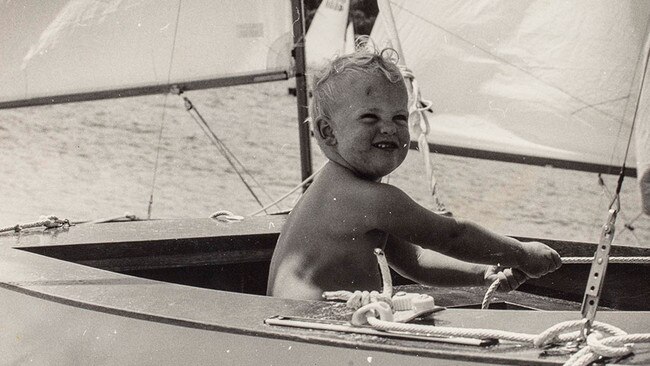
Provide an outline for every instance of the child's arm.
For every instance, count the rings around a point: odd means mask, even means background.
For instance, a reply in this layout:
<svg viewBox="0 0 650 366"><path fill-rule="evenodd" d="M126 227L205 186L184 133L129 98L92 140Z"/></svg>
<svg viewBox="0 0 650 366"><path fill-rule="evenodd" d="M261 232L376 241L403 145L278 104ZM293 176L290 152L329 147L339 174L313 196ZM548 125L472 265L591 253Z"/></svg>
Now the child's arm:
<svg viewBox="0 0 650 366"><path fill-rule="evenodd" d="M389 236L386 248L387 258L392 268L401 275L418 283L430 286L480 286L489 285L498 278L502 279L499 291L512 291L525 282L527 278L524 274L515 270L506 270L499 274L495 266L464 262L401 240L393 236Z"/></svg>
<svg viewBox="0 0 650 366"><path fill-rule="evenodd" d="M387 185L381 185L373 192L377 195L371 205L376 228L403 240L467 262L487 264L516 268L531 278L537 278L560 267L561 259L557 252L544 244L537 242L522 243L515 239L495 233L471 222L438 215L419 205L398 188Z"/></svg>

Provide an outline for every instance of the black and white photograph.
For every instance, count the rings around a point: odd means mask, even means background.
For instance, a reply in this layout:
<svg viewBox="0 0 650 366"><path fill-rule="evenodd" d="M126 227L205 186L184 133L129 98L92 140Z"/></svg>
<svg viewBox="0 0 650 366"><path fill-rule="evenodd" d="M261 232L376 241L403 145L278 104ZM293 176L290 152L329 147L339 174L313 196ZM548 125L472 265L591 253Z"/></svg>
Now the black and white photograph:
<svg viewBox="0 0 650 366"><path fill-rule="evenodd" d="M645 365L650 364L650 0L2 0L0 43L0 365Z"/></svg>

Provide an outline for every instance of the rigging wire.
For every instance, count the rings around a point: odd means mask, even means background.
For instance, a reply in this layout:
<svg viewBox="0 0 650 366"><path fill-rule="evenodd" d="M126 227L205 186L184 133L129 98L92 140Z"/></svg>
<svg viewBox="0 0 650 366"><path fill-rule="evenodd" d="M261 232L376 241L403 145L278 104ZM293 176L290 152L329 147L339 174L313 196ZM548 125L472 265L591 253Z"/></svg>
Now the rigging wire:
<svg viewBox="0 0 650 366"><path fill-rule="evenodd" d="M643 71L640 80L639 90L636 97L636 101L629 134L623 160L616 187L615 194L609 206L610 209L616 202L617 208L620 212L620 194L625 174L624 174L628 156L633 136L634 136L634 129L636 125L639 107L644 88L644 82L646 78L647 70L650 59L650 50L647 46L643 48L646 50L645 59L642 67Z"/></svg>
<svg viewBox="0 0 650 366"><path fill-rule="evenodd" d="M153 200L155 189L155 185L159 163L159 158L166 114L168 94L166 92L162 107L163 109L159 132L158 139L155 162L154 165L152 182L150 196L147 211L147 219L151 219L151 215L153 204ZM177 9L176 20L174 28L174 33L173 37L167 76L167 83L169 84L171 80L171 73L173 65L178 29L182 0L179 0Z"/></svg>
<svg viewBox="0 0 650 366"><path fill-rule="evenodd" d="M155 185L159 163L159 159L161 147L161 143L163 134L166 112L167 98L168 94L165 94L163 104L163 108L158 137L156 152L156 156L154 164L152 181L150 194L147 211L147 220L151 219L151 215L153 204Z"/></svg>
<svg viewBox="0 0 650 366"><path fill-rule="evenodd" d="M261 209L250 214L247 216L254 216L264 211L274 205L283 200L292 194L299 189L304 187L310 184L311 182L320 172L324 168L327 163L327 160L318 170L313 173L299 184L292 189L284 195L272 203L262 208Z"/></svg>
<svg viewBox="0 0 650 366"><path fill-rule="evenodd" d="M262 209L266 213L266 208L252 188L243 175L244 173L251 178L258 187L269 197L271 196L265 191L263 187L245 167L225 144L210 127L207 122L190 100L186 97L182 96L185 104L185 108L209 139L212 144L217 148L234 170L240 179ZM280 209L276 202L273 203ZM190 113L194 110L194 114ZM238 164L240 168L236 165Z"/></svg>
<svg viewBox="0 0 650 366"><path fill-rule="evenodd" d="M392 3L395 7L399 7L401 11L403 11L441 31L452 36L457 39L469 45L474 49L479 50L495 60L518 70L543 84L560 92L570 98L584 105L583 109L588 107L609 118L615 121L615 116L610 113L596 107L596 106L618 101L622 99L628 99L630 94L610 100L602 101L598 103L591 103L575 95L570 92L539 77L529 70L510 61L509 60L494 53L488 49L453 31L424 17L420 14L416 13L409 9L402 7L398 4Z"/></svg>
<svg viewBox="0 0 650 366"><path fill-rule="evenodd" d="M629 220L623 213L621 210L618 215L623 219L624 223L624 227L620 233L624 232L625 230L629 230L631 235L633 236L637 243L637 244L641 244L641 241L634 231L635 227L632 225L642 216L642 212L636 215L633 219ZM609 200L612 201L614 196L610 191L606 185L603 179L601 174L598 174L598 183Z"/></svg>
<svg viewBox="0 0 650 366"><path fill-rule="evenodd" d="M633 113L631 125L621 169L618 178L614 196L608 191L600 174L598 175L599 182L610 199L609 209L616 202L618 206L617 208L620 212L620 194L624 178L624 174L631 144L632 139L634 135L634 129L636 125L637 117L642 94L644 90L644 83L647 73L647 69L650 63L650 38L647 38L643 49L645 52L645 57L642 64L642 70L641 77L639 80L639 86ZM640 213L630 222L625 223L624 227L632 232L635 228L631 225L640 217L642 213ZM621 120L617 136L620 136L623 125L623 120ZM648 30L650 27L650 23L647 24L645 34L648 34ZM628 97L625 110L627 110L629 105L630 100ZM610 162L613 161L614 155L613 151ZM633 232L633 236L639 241L639 240ZM631 91L628 95L632 95Z"/></svg>

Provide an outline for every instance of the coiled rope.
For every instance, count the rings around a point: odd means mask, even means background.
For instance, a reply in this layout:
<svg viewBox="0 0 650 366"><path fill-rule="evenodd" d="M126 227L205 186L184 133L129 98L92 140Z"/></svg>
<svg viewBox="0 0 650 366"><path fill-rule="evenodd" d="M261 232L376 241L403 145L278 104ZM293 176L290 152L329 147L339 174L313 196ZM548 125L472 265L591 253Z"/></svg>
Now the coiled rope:
<svg viewBox="0 0 650 366"><path fill-rule="evenodd" d="M491 329L446 327L393 322L391 313L386 311L386 305L381 303L370 303L357 310L353 315L356 325L361 325L358 320L363 319L375 329L388 332L403 332L428 335L432 336L459 337L482 339L497 339L522 343L528 343L538 348L553 344L577 341L584 339L581 330L586 320L575 320L562 322L550 327L539 334L530 334ZM573 355L565 362L564 366L586 366L602 357L623 357L634 351L634 343L641 343L650 342L650 333L633 334L631 335L616 327L605 323L595 322L591 326L592 331L587 338L585 347Z"/></svg>
<svg viewBox="0 0 650 366"><path fill-rule="evenodd" d="M324 292L322 297L328 300L346 300L348 307L357 309L352 316L352 324L358 326L369 324L375 329L388 332L404 332L437 336L474 338L481 339L497 339L523 343L529 343L538 348L553 344L564 343L584 340L585 319L561 322L545 330L539 334L531 334L489 329L446 327L394 322L390 297L393 290L388 263L383 252L379 249L375 249L383 284L382 294L376 291L340 291ZM591 332L586 338L586 345L567 360L564 366L586 366L602 357L623 357L633 352L635 343L650 343L650 333L629 334L617 327L604 323L594 321L591 326ZM610 257L610 263L650 263L650 257ZM593 259L588 257L566 257L561 259L564 264L588 263ZM496 280L490 287L494 292L498 288L500 280Z"/></svg>
<svg viewBox="0 0 650 366"><path fill-rule="evenodd" d="M377 248L373 251L377 259L380 270L383 285L382 286L383 289L381 293L377 291L360 291L358 290L353 292L345 290L333 291L325 291L322 296L325 300L341 300L346 301L347 307L357 309L367 304L382 301L388 304L392 303L391 299L393 291L392 279L390 273L390 268L384 253L382 249Z"/></svg>

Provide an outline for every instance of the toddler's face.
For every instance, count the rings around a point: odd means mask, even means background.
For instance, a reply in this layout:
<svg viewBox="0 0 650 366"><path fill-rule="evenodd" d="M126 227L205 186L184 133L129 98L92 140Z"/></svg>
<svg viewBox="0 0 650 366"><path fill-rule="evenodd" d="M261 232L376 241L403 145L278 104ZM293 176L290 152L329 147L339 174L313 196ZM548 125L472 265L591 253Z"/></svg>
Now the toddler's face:
<svg viewBox="0 0 650 366"><path fill-rule="evenodd" d="M334 132L336 139L336 148L338 153L353 171L368 179L376 180L388 174L397 168L403 161L407 155L410 139L408 127L408 97L405 85L401 82L391 83L382 73L365 74L353 80L341 80L337 89L340 94L333 106L331 116L334 126Z"/></svg>

